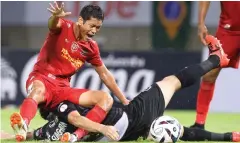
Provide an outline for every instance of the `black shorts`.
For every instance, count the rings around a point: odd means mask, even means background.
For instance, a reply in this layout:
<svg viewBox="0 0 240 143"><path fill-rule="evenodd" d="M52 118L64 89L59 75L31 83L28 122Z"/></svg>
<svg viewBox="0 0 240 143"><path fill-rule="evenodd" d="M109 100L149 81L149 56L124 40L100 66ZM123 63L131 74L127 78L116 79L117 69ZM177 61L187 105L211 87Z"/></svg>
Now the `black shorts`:
<svg viewBox="0 0 240 143"><path fill-rule="evenodd" d="M127 113L129 120L129 126L123 138L122 139L123 141L136 140L141 136L142 137L147 137L151 124L156 118L163 115L165 108L165 103L163 95L161 90L157 84L155 83L148 88L144 91L134 98L128 106L126 106L125 110Z"/></svg>

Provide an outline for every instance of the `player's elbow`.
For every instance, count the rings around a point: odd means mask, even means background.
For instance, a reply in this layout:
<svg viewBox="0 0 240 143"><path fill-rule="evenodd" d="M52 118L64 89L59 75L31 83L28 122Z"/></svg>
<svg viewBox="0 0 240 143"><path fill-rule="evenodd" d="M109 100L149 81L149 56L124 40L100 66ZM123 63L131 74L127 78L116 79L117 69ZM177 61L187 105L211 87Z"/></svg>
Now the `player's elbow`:
<svg viewBox="0 0 240 143"><path fill-rule="evenodd" d="M101 74L100 73L99 78L105 83L108 81L109 77L109 75L105 74Z"/></svg>

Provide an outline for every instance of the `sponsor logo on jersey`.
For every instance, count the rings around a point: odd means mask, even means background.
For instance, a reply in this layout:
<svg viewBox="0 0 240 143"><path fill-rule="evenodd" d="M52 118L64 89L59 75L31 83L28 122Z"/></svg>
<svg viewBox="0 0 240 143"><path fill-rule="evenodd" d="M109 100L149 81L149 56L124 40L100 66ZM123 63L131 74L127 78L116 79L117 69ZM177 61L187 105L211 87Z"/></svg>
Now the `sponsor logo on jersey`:
<svg viewBox="0 0 240 143"><path fill-rule="evenodd" d="M71 63L72 63L73 66L77 69L79 69L83 64L83 62L79 59L72 58L71 56L65 48L63 48L61 52L61 56L66 59Z"/></svg>
<svg viewBox="0 0 240 143"><path fill-rule="evenodd" d="M72 42L71 49L72 52L75 52L80 48L78 44L76 43L78 42Z"/></svg>
<svg viewBox="0 0 240 143"><path fill-rule="evenodd" d="M62 104L60 107L60 112L65 112L68 107L66 104Z"/></svg>

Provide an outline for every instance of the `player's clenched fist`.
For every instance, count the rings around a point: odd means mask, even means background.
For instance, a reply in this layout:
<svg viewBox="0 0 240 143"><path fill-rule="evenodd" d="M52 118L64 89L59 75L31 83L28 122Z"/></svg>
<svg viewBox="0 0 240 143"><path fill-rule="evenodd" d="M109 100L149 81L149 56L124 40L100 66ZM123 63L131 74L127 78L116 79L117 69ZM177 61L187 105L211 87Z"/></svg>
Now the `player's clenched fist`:
<svg viewBox="0 0 240 143"><path fill-rule="evenodd" d="M64 4L62 1L60 8L57 2L55 0L54 5L53 7L53 4L49 3L50 7L51 8L47 8L49 12L50 11L51 12L53 16L60 17L64 17L71 14L71 12L64 12Z"/></svg>
<svg viewBox="0 0 240 143"><path fill-rule="evenodd" d="M110 126L104 125L106 126L103 126L100 130L101 133L108 138L113 141L118 141L119 139L119 135L115 127L111 126Z"/></svg>

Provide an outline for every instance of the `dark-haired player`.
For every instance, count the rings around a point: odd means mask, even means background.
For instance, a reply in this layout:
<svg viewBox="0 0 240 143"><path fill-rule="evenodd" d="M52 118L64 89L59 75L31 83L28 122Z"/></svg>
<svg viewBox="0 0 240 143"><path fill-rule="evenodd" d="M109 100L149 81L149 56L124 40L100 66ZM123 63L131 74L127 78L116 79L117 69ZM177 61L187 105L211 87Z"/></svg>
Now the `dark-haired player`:
<svg viewBox="0 0 240 143"><path fill-rule="evenodd" d="M160 81L157 82L138 95L133 99L129 105L121 107L118 107L114 105L103 122L103 124L109 125L113 125L118 130L120 138L118 139L121 141L127 141L136 140L140 137L147 138L150 127L154 119L158 117L163 115L166 106L167 106L173 95L179 89L187 87L191 85L198 79L203 75L212 69L219 67L223 67L228 64L229 61L224 53L221 48L217 40L211 36L207 36L207 40L210 46L210 57L205 61L199 64L193 65L185 68L175 75L169 76ZM47 113L45 116L48 115L53 118L48 120L50 121L42 127L29 134L29 137L33 136L34 139L40 140L42 139L57 140L62 136L61 141L70 142L74 142L80 139L78 135L73 133L77 128L68 123L69 117L73 114L79 113L83 116L85 116L89 109L74 104L67 101L63 101L57 108L55 112L56 116L52 116ZM180 140L191 141L202 141L206 140L213 141L240 141L240 133L238 132L229 133L221 134L209 132L199 129L195 129L184 127L181 133ZM109 141L109 139L99 134L92 134L89 136L87 136L81 139L81 141ZM64 110L60 110L64 107L68 107Z"/></svg>
<svg viewBox="0 0 240 143"><path fill-rule="evenodd" d="M104 19L104 15L102 10L99 6L89 5L82 8L79 18L76 23L62 18L72 13L63 11L64 6L63 3L59 6L56 1L53 6L50 2L50 8L48 8L52 15L48 21L49 32L45 41L40 51L37 61L34 66L33 70L30 74L26 83L26 87L28 96L23 102L20 108L20 113L13 113L10 118L12 127L15 133L16 141L23 141L26 139L26 135L29 123L34 117L37 111L38 104L45 103L45 108L51 111L55 106L65 100L72 102L72 103L81 105L85 107L94 106L86 116L80 118L81 122L77 125L84 129L86 129L92 132L100 132L114 139L118 138L118 134L114 128L110 126L106 126L99 124L105 117L107 113L111 108L113 101L112 97L108 93L101 91L95 91L83 89L70 88L70 82L71 76L81 69L85 62L88 62L92 64L99 76L107 87L116 95L123 104L127 105L129 102L125 97L120 89L117 85L113 76L105 66L101 60L97 43L91 39L100 29ZM83 132L81 129L77 132Z"/></svg>

